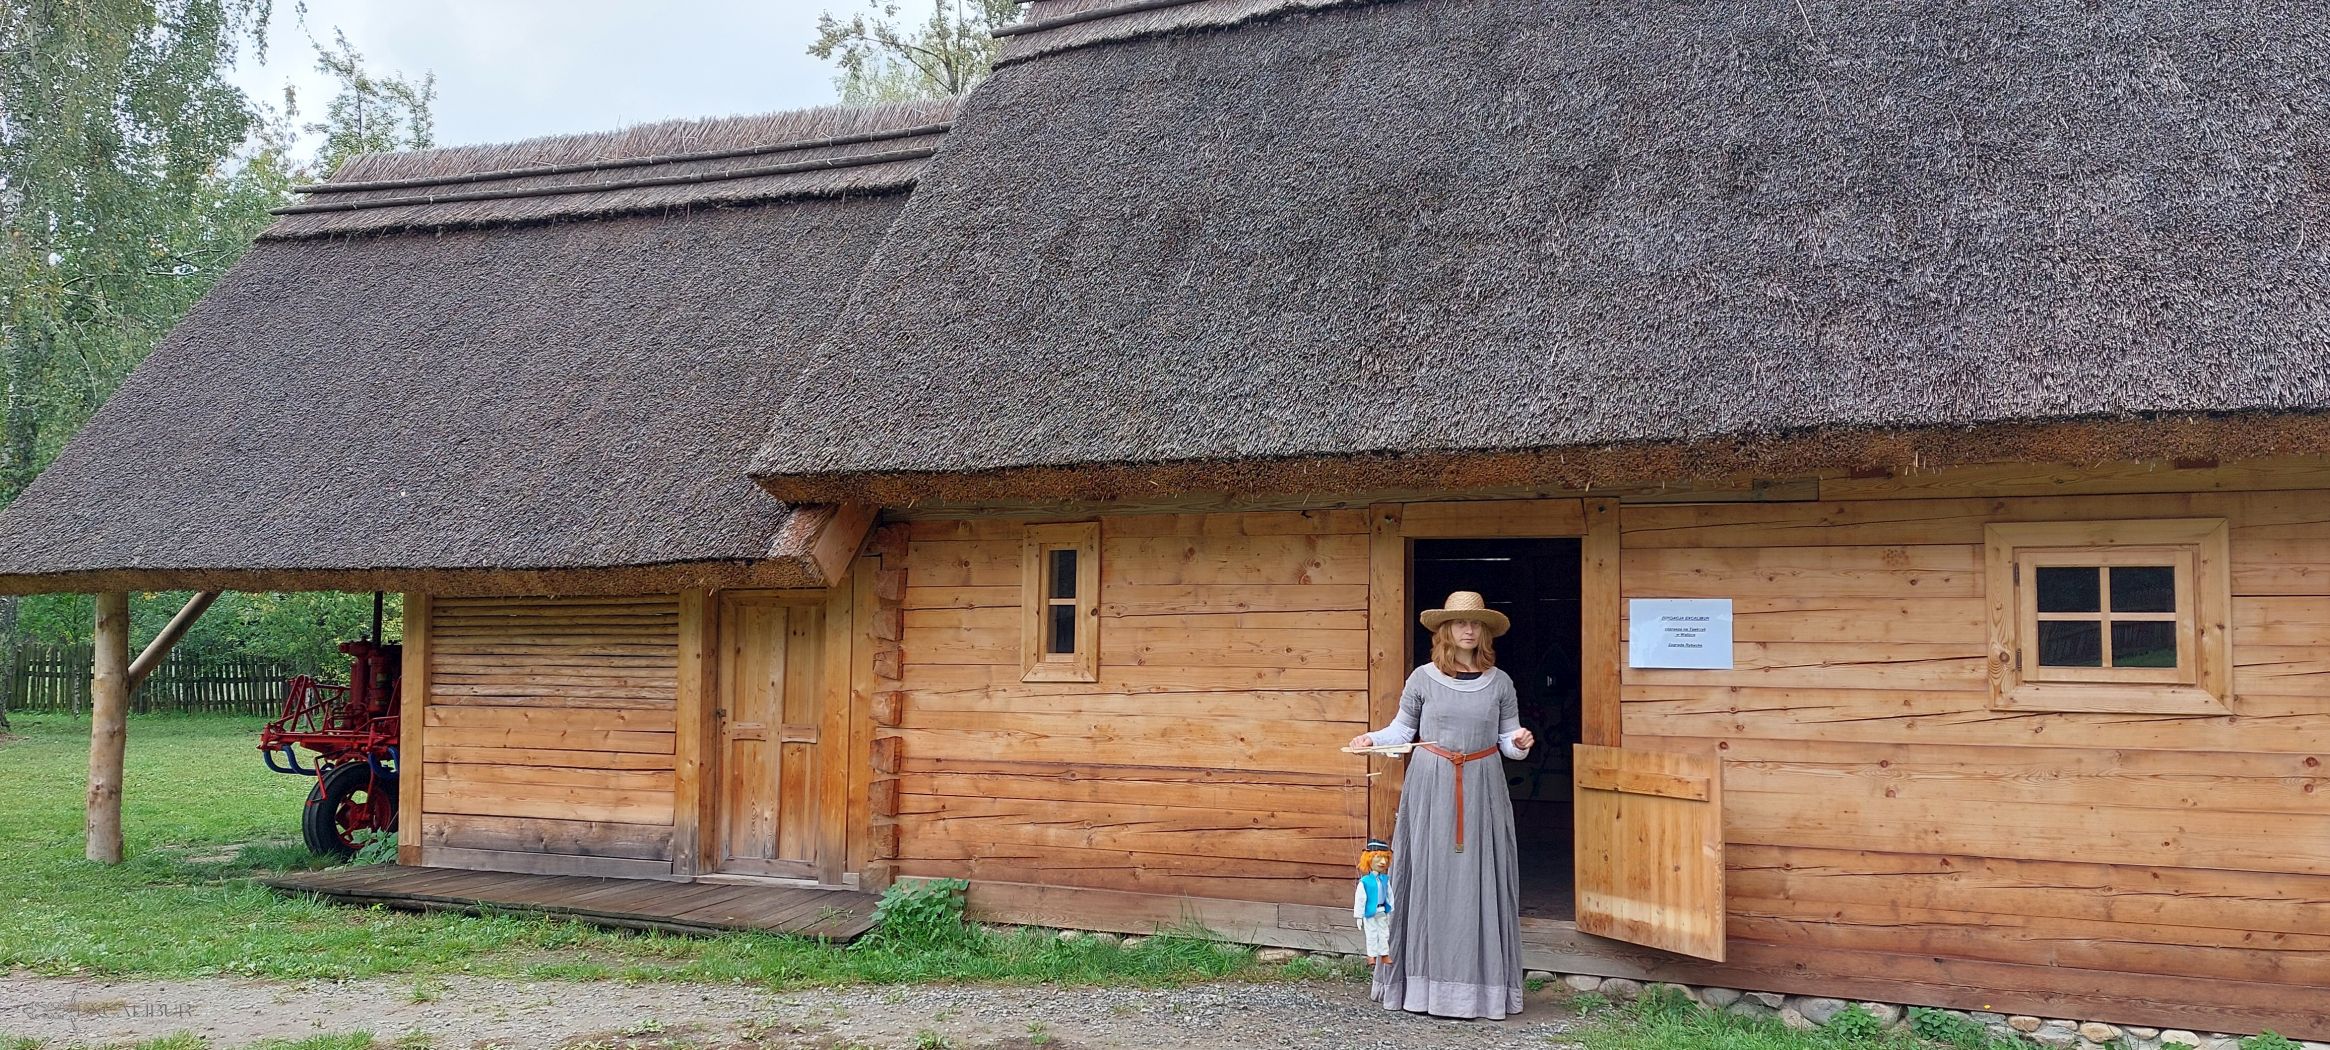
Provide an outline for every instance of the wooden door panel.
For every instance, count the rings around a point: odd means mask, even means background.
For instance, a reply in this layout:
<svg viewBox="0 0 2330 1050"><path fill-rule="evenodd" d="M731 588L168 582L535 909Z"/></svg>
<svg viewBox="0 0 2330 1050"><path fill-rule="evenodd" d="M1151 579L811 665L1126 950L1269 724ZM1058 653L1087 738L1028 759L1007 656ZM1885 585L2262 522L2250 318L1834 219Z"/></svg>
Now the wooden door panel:
<svg viewBox="0 0 2330 1050"><path fill-rule="evenodd" d="M720 870L741 874L810 877L818 875L819 832L815 817L822 697L822 610L816 606L740 595L726 599L721 607L717 685L720 752Z"/></svg>
<svg viewBox="0 0 2330 1050"><path fill-rule="evenodd" d="M778 836L774 860L815 865L818 842L815 801L818 784L818 742L822 691L822 609L796 605L789 608L783 644L789 655L782 686L779 773L777 792Z"/></svg>
<svg viewBox="0 0 2330 1050"><path fill-rule="evenodd" d="M1581 744L1574 748L1577 927L1583 932L1719 962L1725 958L1725 900L1720 758L1710 755L1630 750Z"/></svg>

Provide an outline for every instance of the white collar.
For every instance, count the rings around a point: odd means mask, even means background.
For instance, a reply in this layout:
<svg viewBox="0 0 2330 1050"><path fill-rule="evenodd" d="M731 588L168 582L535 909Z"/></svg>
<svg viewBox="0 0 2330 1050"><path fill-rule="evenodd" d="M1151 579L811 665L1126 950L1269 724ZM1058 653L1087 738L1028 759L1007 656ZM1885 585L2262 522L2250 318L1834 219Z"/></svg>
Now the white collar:
<svg viewBox="0 0 2330 1050"><path fill-rule="evenodd" d="M1429 677L1443 685L1459 691L1476 691L1488 687L1496 676L1496 670L1493 668L1472 679L1462 679L1451 676L1441 671L1436 664L1428 663L1420 667Z"/></svg>

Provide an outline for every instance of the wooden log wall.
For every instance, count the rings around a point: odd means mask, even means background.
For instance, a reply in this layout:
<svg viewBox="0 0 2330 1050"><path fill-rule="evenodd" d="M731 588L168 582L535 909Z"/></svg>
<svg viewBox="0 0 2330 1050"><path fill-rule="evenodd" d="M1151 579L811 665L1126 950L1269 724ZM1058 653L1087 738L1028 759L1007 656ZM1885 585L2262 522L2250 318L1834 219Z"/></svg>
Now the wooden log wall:
<svg viewBox="0 0 2330 1050"><path fill-rule="evenodd" d="M425 864L487 869L664 878L672 875L679 608L675 595L554 599L434 598L429 617L421 835Z"/></svg>
<svg viewBox="0 0 2330 1050"><path fill-rule="evenodd" d="M1844 479L1824 484L1820 502L1623 508L1623 588L1628 597L1726 597L1735 601L1736 671L1624 670L1624 746L1710 752L1724 757L1732 979L1752 988L1756 971L1801 990L2060 1016L2103 1016L2173 1026L2330 1035L2330 804L2330 491L2146 491L2142 473L2105 479L2135 493L2020 495L2078 489L2077 473L1997 469L1951 483ZM2087 520L2221 516L2231 524L2235 677L2231 716L2022 713L1989 709L1982 528L1992 521ZM2238 474L2160 470L2148 487L2241 485Z"/></svg>
<svg viewBox="0 0 2330 1050"><path fill-rule="evenodd" d="M897 742L898 873L1232 899L1347 905L1351 867L1366 832L1365 766L1336 749L1366 727L1369 534L1364 510L1108 517L1102 527L1098 683L1021 683L1022 522L1000 520L911 523L907 546L896 729L881 732Z"/></svg>

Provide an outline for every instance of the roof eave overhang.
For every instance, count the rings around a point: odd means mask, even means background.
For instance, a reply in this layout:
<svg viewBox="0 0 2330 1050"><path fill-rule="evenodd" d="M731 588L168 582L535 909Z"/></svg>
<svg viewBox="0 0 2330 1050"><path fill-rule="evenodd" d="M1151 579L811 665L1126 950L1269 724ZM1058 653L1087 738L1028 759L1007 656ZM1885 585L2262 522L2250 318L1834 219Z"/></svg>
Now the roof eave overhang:
<svg viewBox="0 0 2330 1050"><path fill-rule="evenodd" d="M702 559L643 564L439 567L123 566L34 573L0 573L0 595L180 590L207 591L391 591L448 596L548 596L669 593L690 589L823 589L842 582L870 534L877 513L870 505L852 504L796 507L804 525L784 530L766 557L754 559Z"/></svg>
<svg viewBox="0 0 2330 1050"><path fill-rule="evenodd" d="M2133 462L2205 468L2226 461L2330 454L2330 411L2172 414L1966 425L1819 429L1798 432L1511 450L1427 450L1323 456L1015 466L975 471L872 470L760 475L755 479L767 492L787 502L824 502L844 497L886 507L944 504L1139 501L1200 494L1255 497L1517 489L1592 491L1762 478L1929 473L1951 467L2012 463L2092 465Z"/></svg>

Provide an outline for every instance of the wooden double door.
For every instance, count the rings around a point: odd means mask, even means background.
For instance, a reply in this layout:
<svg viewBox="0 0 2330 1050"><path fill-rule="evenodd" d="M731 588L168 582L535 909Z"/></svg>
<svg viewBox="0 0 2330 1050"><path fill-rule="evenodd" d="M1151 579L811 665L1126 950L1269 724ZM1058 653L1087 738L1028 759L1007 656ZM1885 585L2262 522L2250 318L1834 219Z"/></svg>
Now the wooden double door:
<svg viewBox="0 0 2330 1050"><path fill-rule="evenodd" d="M838 885L846 858L846 823L849 617L823 594L749 593L725 594L718 599L715 726L717 744L716 857L722 873L807 879Z"/></svg>

